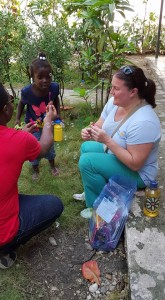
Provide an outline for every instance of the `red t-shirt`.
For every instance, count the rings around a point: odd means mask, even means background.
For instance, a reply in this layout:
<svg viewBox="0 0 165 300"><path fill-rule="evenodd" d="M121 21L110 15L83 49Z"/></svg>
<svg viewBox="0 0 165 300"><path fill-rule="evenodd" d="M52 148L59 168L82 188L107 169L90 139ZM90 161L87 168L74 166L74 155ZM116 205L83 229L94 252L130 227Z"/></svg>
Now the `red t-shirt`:
<svg viewBox="0 0 165 300"><path fill-rule="evenodd" d="M0 125L0 246L2 246L9 242L14 238L17 233L19 226L19 212L18 189L18 179L20 175L23 163L27 160L33 160L37 158L41 150L40 145L37 140L32 134L19 130L17 130Z"/></svg>

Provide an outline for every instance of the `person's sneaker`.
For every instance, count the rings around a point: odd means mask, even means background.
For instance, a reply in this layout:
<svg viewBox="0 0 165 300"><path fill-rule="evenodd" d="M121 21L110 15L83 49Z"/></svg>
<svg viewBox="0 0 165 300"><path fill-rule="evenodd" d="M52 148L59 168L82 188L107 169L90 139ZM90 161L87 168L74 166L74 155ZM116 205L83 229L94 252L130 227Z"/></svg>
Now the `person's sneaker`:
<svg viewBox="0 0 165 300"><path fill-rule="evenodd" d="M87 208L83 210L80 212L80 214L83 218L87 218L88 219L92 217L93 209L94 208Z"/></svg>
<svg viewBox="0 0 165 300"><path fill-rule="evenodd" d="M0 269L7 269L11 267L13 265L17 258L17 255L15 251L13 251L8 254L4 255L0 255Z"/></svg>
<svg viewBox="0 0 165 300"><path fill-rule="evenodd" d="M73 199L80 201L85 201L85 193L84 192L80 194L73 194Z"/></svg>

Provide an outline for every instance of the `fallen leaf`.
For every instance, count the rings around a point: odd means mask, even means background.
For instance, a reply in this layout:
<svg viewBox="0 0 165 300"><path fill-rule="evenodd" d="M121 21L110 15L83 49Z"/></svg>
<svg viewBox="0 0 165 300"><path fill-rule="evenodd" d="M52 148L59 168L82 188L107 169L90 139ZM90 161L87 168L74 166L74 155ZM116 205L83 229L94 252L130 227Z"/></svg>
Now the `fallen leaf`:
<svg viewBox="0 0 165 300"><path fill-rule="evenodd" d="M100 284L100 270L98 266L97 261L91 261L93 260L85 262L82 266L82 274L85 279L87 279L92 282L96 282L99 286Z"/></svg>

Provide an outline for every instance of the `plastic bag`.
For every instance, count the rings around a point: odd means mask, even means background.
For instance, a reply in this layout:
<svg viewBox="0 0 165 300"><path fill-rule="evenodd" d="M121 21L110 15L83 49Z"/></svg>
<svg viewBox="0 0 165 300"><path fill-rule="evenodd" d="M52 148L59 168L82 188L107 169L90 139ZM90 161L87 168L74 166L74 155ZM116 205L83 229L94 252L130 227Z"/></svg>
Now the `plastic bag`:
<svg viewBox="0 0 165 300"><path fill-rule="evenodd" d="M113 176L105 186L99 196L95 201L93 207L93 214L89 221L89 241L93 248L105 251L110 251L115 249L118 243L126 222L131 204L133 200L134 194L137 189L137 184L136 182L125 177L119 176Z"/></svg>

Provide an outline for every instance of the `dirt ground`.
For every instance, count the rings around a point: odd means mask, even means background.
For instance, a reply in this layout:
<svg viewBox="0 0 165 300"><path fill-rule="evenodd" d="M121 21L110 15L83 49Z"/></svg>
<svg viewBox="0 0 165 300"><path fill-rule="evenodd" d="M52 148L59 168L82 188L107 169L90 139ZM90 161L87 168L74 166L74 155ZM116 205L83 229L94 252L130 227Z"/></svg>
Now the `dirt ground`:
<svg viewBox="0 0 165 300"><path fill-rule="evenodd" d="M25 267L28 279L28 286L21 288L26 299L62 300L95 299L128 299L126 295L128 294L127 283L127 267L123 239L122 238L116 250L108 253L96 252L90 249L88 243L86 242L88 231L88 224L87 220L84 220L84 227L75 232L67 232L59 227L54 229L52 228L42 233L20 248L18 255L17 267L18 269L22 259ZM97 260L101 273L101 284L96 293L90 293L89 288L92 284L83 277L81 269L83 262L90 259ZM51 237L55 238L56 245L52 244L49 239ZM114 298L108 298L115 293L121 295Z"/></svg>

